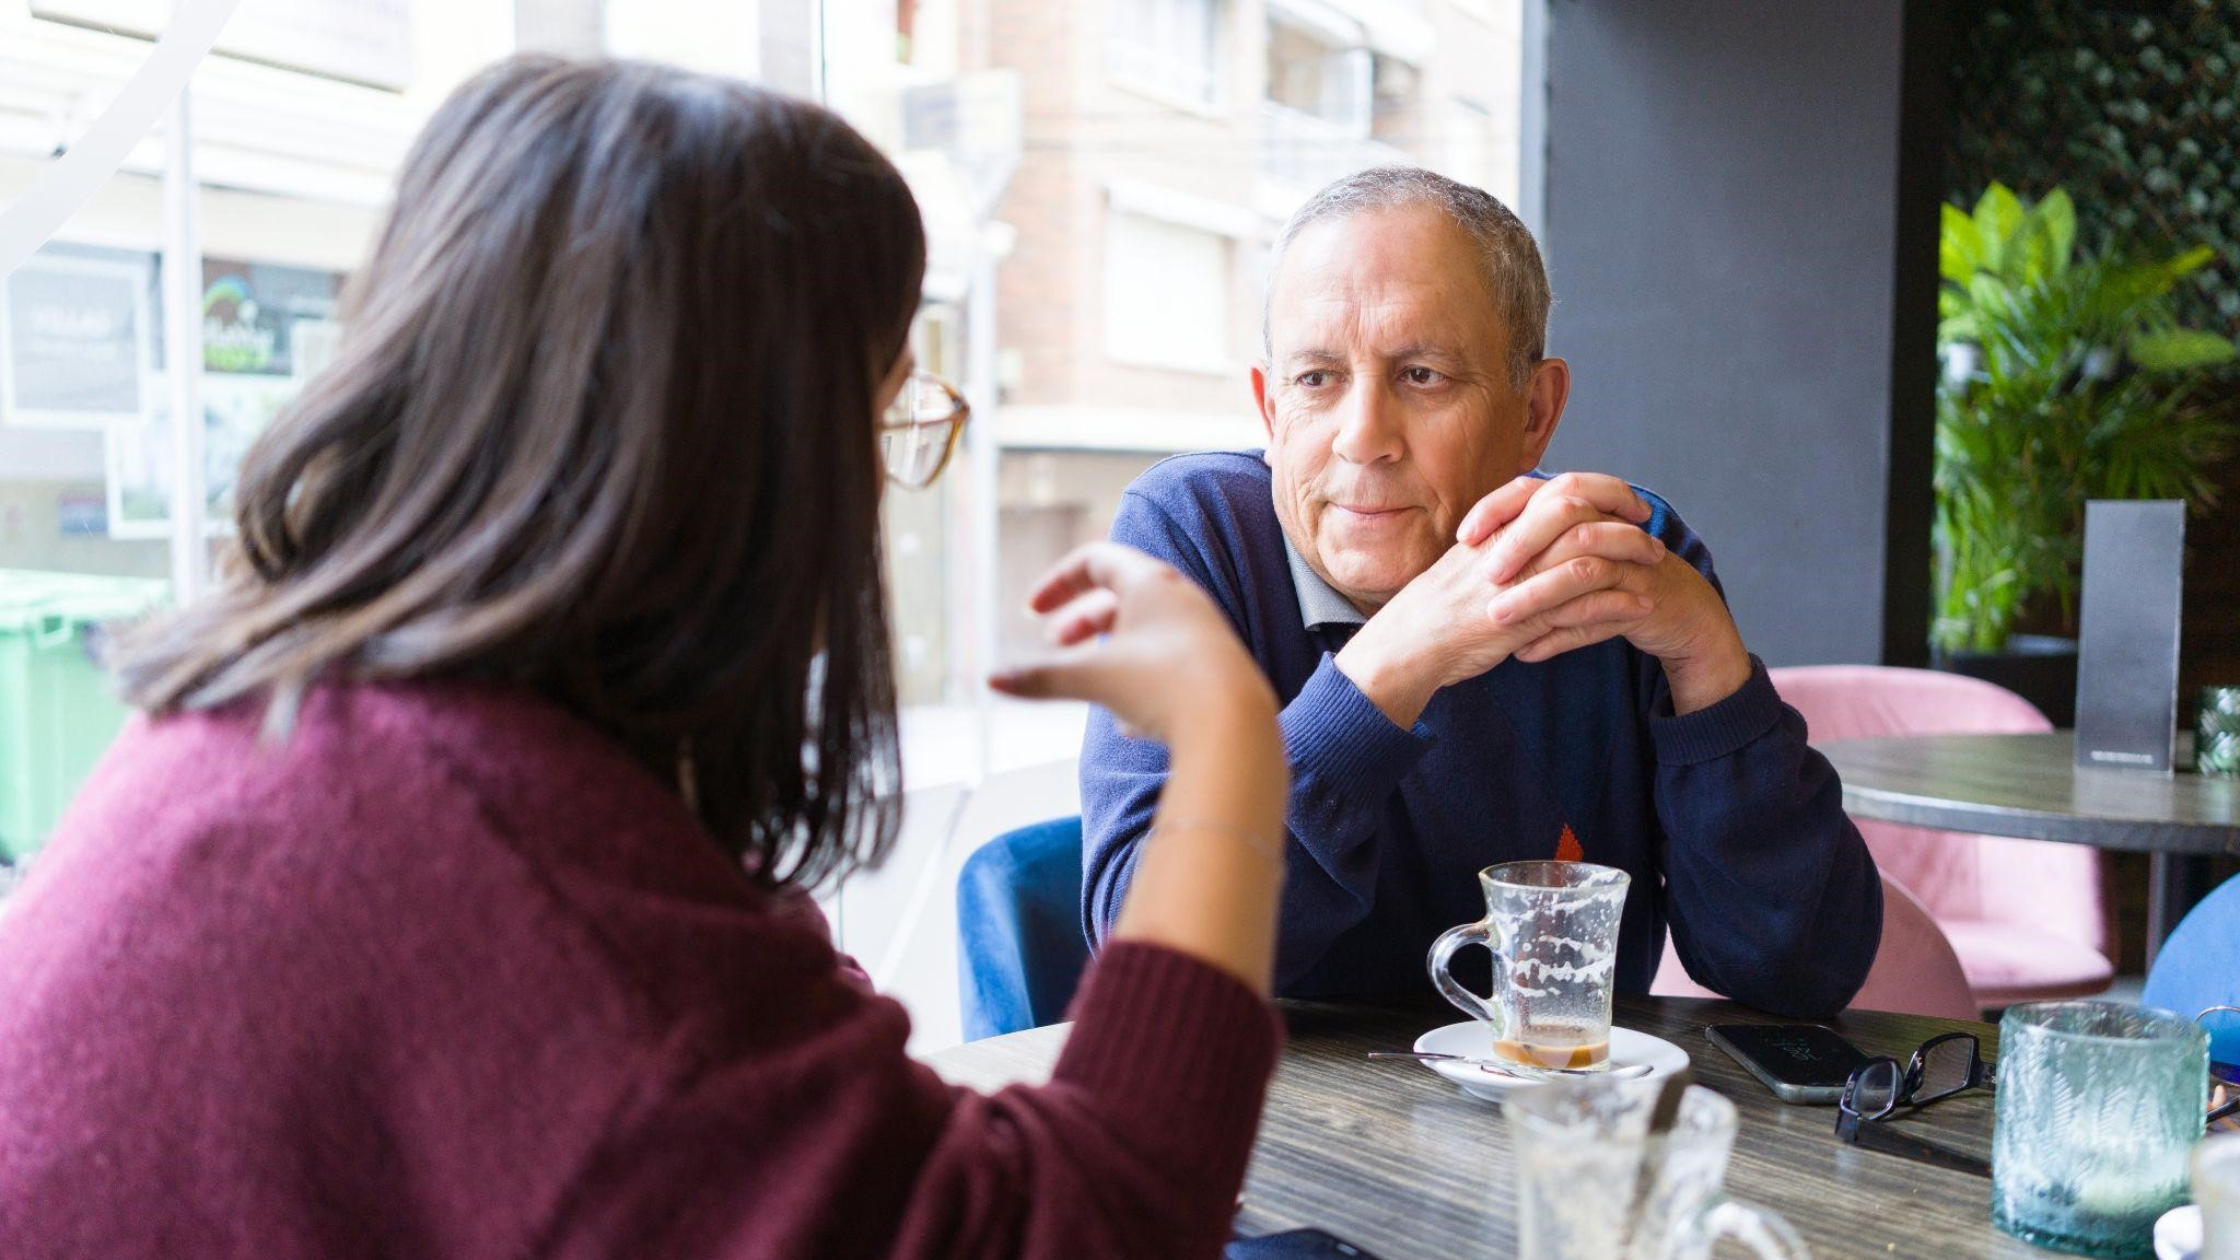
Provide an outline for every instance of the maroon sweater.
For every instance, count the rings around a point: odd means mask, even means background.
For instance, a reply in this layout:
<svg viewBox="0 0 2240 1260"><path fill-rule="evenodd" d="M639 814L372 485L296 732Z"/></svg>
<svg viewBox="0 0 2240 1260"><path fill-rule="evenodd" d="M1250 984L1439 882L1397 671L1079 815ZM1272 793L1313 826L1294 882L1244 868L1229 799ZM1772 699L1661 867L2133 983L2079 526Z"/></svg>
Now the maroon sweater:
<svg viewBox="0 0 2240 1260"><path fill-rule="evenodd" d="M842 966L813 905L756 892L665 789L587 725L519 691L451 685L317 691L288 744L260 749L249 713L136 722L106 759L0 923L0 1251L13 1260L49 1257L372 1257L1215 1256L1231 1214L1280 1036L1271 1009L1231 978L1179 954L1143 945L1107 950L1075 1006L1076 1027L1049 1085L984 1096L950 1088L904 1055L907 1016Z"/></svg>

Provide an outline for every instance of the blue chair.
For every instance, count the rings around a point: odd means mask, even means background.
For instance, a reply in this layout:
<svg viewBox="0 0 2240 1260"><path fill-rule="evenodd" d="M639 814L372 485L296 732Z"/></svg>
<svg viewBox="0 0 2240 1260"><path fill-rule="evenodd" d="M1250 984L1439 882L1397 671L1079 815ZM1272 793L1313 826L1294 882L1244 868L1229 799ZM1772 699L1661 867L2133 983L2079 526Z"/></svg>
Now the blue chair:
<svg viewBox="0 0 2240 1260"><path fill-rule="evenodd" d="M2165 941L2154 962L2141 995L2141 1004L2166 1009L2189 1018L2213 1005L2240 1005L2240 876L2228 880L2192 909ZM2228 1012L2214 1015L2203 1021L2211 1034L2211 1058L2219 1063L2240 1064L2240 1016Z"/></svg>
<svg viewBox="0 0 2240 1260"><path fill-rule="evenodd" d="M965 1039L976 1040L1062 1021L1090 956L1080 925L1082 830L1079 816L1040 823L1000 835L974 852L961 868L958 887L959 975Z"/></svg>

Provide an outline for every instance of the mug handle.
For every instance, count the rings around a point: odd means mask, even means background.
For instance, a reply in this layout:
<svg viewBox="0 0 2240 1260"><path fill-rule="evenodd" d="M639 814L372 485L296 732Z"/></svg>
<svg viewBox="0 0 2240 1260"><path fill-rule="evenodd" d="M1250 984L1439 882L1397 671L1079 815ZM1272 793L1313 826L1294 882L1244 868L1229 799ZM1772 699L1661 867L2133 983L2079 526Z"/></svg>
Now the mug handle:
<svg viewBox="0 0 2240 1260"><path fill-rule="evenodd" d="M1717 1195L1711 1200L1701 1219L1706 1240L1713 1247L1720 1238L1731 1238L1764 1260L1810 1260L1811 1253L1804 1241L1784 1218L1770 1210Z"/></svg>
<svg viewBox="0 0 2240 1260"><path fill-rule="evenodd" d="M1484 946L1493 957L1493 991L1497 995L1506 983L1506 961L1497 932L1488 920L1455 927L1441 934L1431 946L1427 962L1430 977L1442 995L1464 1013L1487 1023L1494 1030L1496 1041L1505 1035L1504 1020L1499 1010L1489 998L1482 997L1455 980L1449 969L1452 956L1460 949L1473 944Z"/></svg>

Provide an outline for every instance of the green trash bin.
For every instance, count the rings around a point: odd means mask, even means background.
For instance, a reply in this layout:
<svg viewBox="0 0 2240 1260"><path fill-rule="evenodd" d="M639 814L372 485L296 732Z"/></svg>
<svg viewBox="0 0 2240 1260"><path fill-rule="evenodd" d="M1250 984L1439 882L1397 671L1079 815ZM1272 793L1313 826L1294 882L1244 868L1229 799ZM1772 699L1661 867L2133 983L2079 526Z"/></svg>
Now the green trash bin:
<svg viewBox="0 0 2240 1260"><path fill-rule="evenodd" d="M113 693L109 678L94 660L93 646L102 624L138 617L166 599L166 583L154 580L0 569L0 862L18 863L41 845L78 788L125 722L129 710Z"/></svg>

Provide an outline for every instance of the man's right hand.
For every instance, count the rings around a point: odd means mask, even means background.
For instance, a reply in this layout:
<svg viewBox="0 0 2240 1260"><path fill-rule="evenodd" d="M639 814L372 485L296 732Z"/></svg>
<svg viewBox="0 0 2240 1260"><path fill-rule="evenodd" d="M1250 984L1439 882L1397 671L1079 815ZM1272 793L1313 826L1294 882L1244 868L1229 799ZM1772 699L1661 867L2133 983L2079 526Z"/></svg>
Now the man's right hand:
<svg viewBox="0 0 2240 1260"><path fill-rule="evenodd" d="M1496 622L1491 610L1492 599L1511 584L1496 580L1500 568L1513 567L1500 546L1499 528L1523 509L1528 499L1552 495L1577 523L1536 557L1524 577L1564 563L1657 565L1666 553L1663 543L1639 527L1649 517L1649 506L1621 482L1606 478L1558 478L1554 482L1506 486L1491 493L1465 519L1464 533L1481 541L1457 544L1380 608L1335 657L1335 665L1397 726L1412 726L1437 690L1487 672L1516 651L1557 630L1577 626L1621 625L1647 617L1653 608L1642 596L1614 587L1594 590L1535 616L1512 623Z"/></svg>

